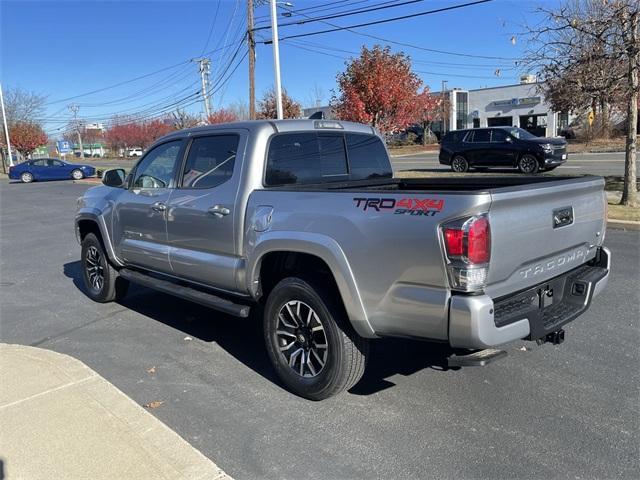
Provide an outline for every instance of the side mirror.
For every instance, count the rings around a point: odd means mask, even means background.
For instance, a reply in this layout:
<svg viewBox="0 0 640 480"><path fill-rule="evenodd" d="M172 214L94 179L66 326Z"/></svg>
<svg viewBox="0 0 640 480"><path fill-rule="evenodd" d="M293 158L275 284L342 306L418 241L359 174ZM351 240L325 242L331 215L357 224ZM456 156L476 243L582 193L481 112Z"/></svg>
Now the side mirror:
<svg viewBox="0 0 640 480"><path fill-rule="evenodd" d="M108 170L103 173L102 179L102 183L107 186L118 188L124 187L126 177L124 169L119 168L115 169Z"/></svg>

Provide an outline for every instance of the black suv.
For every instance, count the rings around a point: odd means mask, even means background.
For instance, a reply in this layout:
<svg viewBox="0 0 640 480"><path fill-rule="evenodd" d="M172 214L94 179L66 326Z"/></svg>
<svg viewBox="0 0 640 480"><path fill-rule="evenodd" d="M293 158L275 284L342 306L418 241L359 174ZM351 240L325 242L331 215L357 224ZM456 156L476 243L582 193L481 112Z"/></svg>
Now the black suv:
<svg viewBox="0 0 640 480"><path fill-rule="evenodd" d="M522 173L529 174L552 170L567 160L566 141L562 138L544 138L535 136L525 130L515 127L493 127L451 131L442 138L439 159L440 164L449 165L454 172L465 172L472 168L477 168L481 169L489 167L518 168Z"/></svg>

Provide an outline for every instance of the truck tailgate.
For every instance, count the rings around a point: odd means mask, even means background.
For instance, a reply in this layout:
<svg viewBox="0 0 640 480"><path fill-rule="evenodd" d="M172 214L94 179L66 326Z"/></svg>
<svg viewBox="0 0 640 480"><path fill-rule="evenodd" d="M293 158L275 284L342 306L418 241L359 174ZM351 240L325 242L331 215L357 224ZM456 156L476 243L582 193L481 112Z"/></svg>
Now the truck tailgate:
<svg viewBox="0 0 640 480"><path fill-rule="evenodd" d="M532 185L525 189L510 187L490 191L492 199L489 214L492 242L492 251L486 293L496 298L533 286L577 267L595 256L597 246L602 245L606 226L606 196L604 192L604 180L599 177L582 177L537 185Z"/></svg>

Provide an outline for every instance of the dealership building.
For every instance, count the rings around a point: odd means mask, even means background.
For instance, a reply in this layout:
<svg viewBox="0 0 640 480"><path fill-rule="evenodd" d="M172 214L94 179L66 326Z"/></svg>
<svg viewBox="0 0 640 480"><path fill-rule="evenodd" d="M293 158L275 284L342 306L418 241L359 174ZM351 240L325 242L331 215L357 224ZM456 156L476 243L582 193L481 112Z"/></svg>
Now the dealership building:
<svg viewBox="0 0 640 480"><path fill-rule="evenodd" d="M457 88L445 90L444 95L447 99L448 114L445 115L446 131L473 128L500 126L514 126L523 128L538 136L559 136L568 126L575 116L564 112L556 112L546 101L534 77L530 75L523 75L519 84L466 90ZM321 111L326 119L334 117L329 106L304 109L304 115L309 116L316 112ZM443 126L441 121L432 123L431 130L436 133L442 132ZM443 95L443 92L434 92L434 95Z"/></svg>
<svg viewBox="0 0 640 480"><path fill-rule="evenodd" d="M567 128L573 116L565 112L555 112L545 99L533 77L525 74L519 84L467 90L461 89L455 89L444 91L448 99L448 113L446 117L446 131L461 129L500 126L513 126L525 129L538 136L556 137ZM442 124L435 126L434 131L442 130Z"/></svg>

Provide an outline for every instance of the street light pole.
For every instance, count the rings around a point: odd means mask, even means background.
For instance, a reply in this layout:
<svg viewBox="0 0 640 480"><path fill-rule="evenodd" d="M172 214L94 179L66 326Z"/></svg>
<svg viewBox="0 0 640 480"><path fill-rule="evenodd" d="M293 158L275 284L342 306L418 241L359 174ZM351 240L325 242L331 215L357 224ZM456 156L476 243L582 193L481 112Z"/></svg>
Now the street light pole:
<svg viewBox="0 0 640 480"><path fill-rule="evenodd" d="M283 119L282 94L280 72L280 68L279 49L276 4L276 0L270 0L273 49L274 68L275 82L275 95L277 115L277 119Z"/></svg>
<svg viewBox="0 0 640 480"><path fill-rule="evenodd" d="M14 166L12 158L12 154L11 149L9 133L7 123L5 109L1 83L0 86L0 101L3 119L3 122L9 160L9 165L10 167Z"/></svg>

